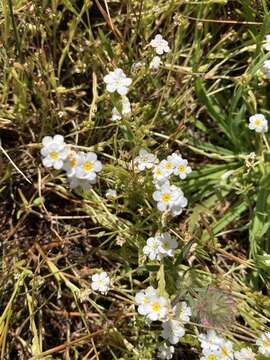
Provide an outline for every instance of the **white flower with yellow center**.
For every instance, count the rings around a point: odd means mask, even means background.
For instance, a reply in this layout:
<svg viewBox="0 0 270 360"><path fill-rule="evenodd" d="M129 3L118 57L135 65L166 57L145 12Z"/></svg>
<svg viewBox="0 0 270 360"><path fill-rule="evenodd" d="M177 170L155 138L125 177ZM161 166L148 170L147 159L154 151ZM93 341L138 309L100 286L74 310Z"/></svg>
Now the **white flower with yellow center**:
<svg viewBox="0 0 270 360"><path fill-rule="evenodd" d="M161 58L159 56L155 56L151 61L149 65L149 68L152 70L157 70L159 67L161 63Z"/></svg>
<svg viewBox="0 0 270 360"><path fill-rule="evenodd" d="M256 344L259 347L258 350L261 354L266 355L270 355L270 332L267 332L263 334L257 339Z"/></svg>
<svg viewBox="0 0 270 360"><path fill-rule="evenodd" d="M115 91L120 95L122 96L127 94L128 92L128 88L131 84L132 83L132 79L127 77L126 76L122 69L118 68L113 71L109 72L104 78L104 82L106 83L106 89L111 93L115 92Z"/></svg>
<svg viewBox="0 0 270 360"><path fill-rule="evenodd" d="M144 149L140 149L139 154L139 156L135 157L134 162L135 166L137 167L139 171L144 171L145 169L149 169L153 168L154 165L157 160L157 159L156 155L153 154Z"/></svg>
<svg viewBox="0 0 270 360"><path fill-rule="evenodd" d="M168 302L166 298L162 296L156 297L158 296L153 296L155 297L151 297L150 302L145 305L146 315L147 318L152 321L156 321L158 320L163 321L166 317L168 313Z"/></svg>
<svg viewBox="0 0 270 360"><path fill-rule="evenodd" d="M180 158L182 159L178 159L172 164L174 165L174 169L173 173L177 176L178 176L182 179L184 179L188 176L187 175L191 173L192 171L191 167L188 165L188 161L185 159Z"/></svg>
<svg viewBox="0 0 270 360"><path fill-rule="evenodd" d="M263 47L266 51L270 51L270 35L266 35L265 40L263 46Z"/></svg>
<svg viewBox="0 0 270 360"><path fill-rule="evenodd" d="M167 172L164 167L160 164L159 164L155 166L153 170L153 177L155 185L158 187L162 186L162 184L163 184L168 180L168 176Z"/></svg>
<svg viewBox="0 0 270 360"><path fill-rule="evenodd" d="M232 360L234 357L233 347L233 343L230 341L225 340L223 339L222 343L220 345L219 349L220 359L223 360Z"/></svg>
<svg viewBox="0 0 270 360"><path fill-rule="evenodd" d="M219 350L220 347L223 342L223 339L219 336L217 334L214 330L210 330L206 333L208 334L200 334L198 338L200 342L203 352L204 353L208 350Z"/></svg>
<svg viewBox="0 0 270 360"><path fill-rule="evenodd" d="M158 358L166 360L167 359L169 360L173 358L174 351L174 347L170 345L169 345L164 342L164 343L161 344L158 349L158 353L157 356Z"/></svg>
<svg viewBox="0 0 270 360"><path fill-rule="evenodd" d="M183 324L188 323L192 314L192 313L191 309L186 302L180 302L175 306L173 310L174 310L175 318L183 323Z"/></svg>
<svg viewBox="0 0 270 360"><path fill-rule="evenodd" d="M110 287L110 279L107 273L105 272L101 272L101 273L93 275L92 278L92 282L91 286L94 291L98 291L102 293L102 294L106 294L108 291Z"/></svg>
<svg viewBox="0 0 270 360"><path fill-rule="evenodd" d="M185 332L185 330L183 326L179 321L175 320L169 320L164 322L163 322L162 326L163 330L161 334L162 337L167 340L172 344L176 344L179 342L180 338L184 336Z"/></svg>
<svg viewBox="0 0 270 360"><path fill-rule="evenodd" d="M255 360L255 355L251 348L244 348L234 353L235 359L236 360Z"/></svg>
<svg viewBox="0 0 270 360"><path fill-rule="evenodd" d="M78 159L81 153L77 153L74 151L70 151L67 158L64 163L63 168L66 172L68 177L74 177L76 172L76 170L78 163Z"/></svg>
<svg viewBox="0 0 270 360"><path fill-rule="evenodd" d="M62 168L64 163L64 160L67 158L68 154L68 150L64 141L64 137L61 135L55 135L54 137L46 136L42 139L42 142L43 146L41 150L41 154L43 157L42 162L45 167L52 167L58 170Z"/></svg>
<svg viewBox="0 0 270 360"><path fill-rule="evenodd" d="M146 305L150 302L152 298L157 296L157 290L155 289L151 286L137 293L135 297L135 302L137 306L138 304L138 313L142 315L146 315L148 310L147 311Z"/></svg>
<svg viewBox="0 0 270 360"><path fill-rule="evenodd" d="M160 260L161 258L160 249L161 243L158 237L150 237L147 241L146 246L144 246L143 251L144 254L148 256L150 260Z"/></svg>
<svg viewBox="0 0 270 360"><path fill-rule="evenodd" d="M164 53L168 53L170 50L169 46L167 41L163 39L162 35L158 34L158 36L157 34L153 40L151 40L150 44L155 50L158 55L162 55Z"/></svg>
<svg viewBox="0 0 270 360"><path fill-rule="evenodd" d="M200 358L202 360L220 360L220 356L217 350L213 350L209 349L205 351L203 355L205 355ZM233 360L233 359L234 358L230 359Z"/></svg>
<svg viewBox="0 0 270 360"><path fill-rule="evenodd" d="M164 160L163 159L160 163L160 165L165 171L167 177L168 177L173 173L174 169L174 165L172 160L168 159Z"/></svg>
<svg viewBox="0 0 270 360"><path fill-rule="evenodd" d="M172 216L176 216L179 215L187 204L187 199L185 198L183 193L181 189L173 185L168 184L170 183L165 183L153 193L153 198L156 202L157 200L157 205L158 209L162 212L168 211Z"/></svg>
<svg viewBox="0 0 270 360"><path fill-rule="evenodd" d="M82 179L86 179L92 181L96 179L96 173L102 170L102 166L101 162L97 160L97 156L94 152L90 152L88 153L80 153L80 155L78 158L78 162L75 174L78 178Z"/></svg>
<svg viewBox="0 0 270 360"><path fill-rule="evenodd" d="M249 118L249 129L254 130L258 133L263 133L268 131L268 122L264 116L265 115L259 114L255 114Z"/></svg>
<svg viewBox="0 0 270 360"><path fill-rule="evenodd" d="M159 247L159 253L164 256L170 256L170 257L174 256L175 250L177 248L178 244L176 240L167 232L165 233L163 233L157 236L157 240L158 239L160 244Z"/></svg>
<svg viewBox="0 0 270 360"><path fill-rule="evenodd" d="M153 297L157 296L157 290L151 286L149 286L146 289L138 292L135 297L135 302L137 306L138 304L138 313L142 315L146 315L147 313L146 305L148 304Z"/></svg>
<svg viewBox="0 0 270 360"><path fill-rule="evenodd" d="M156 202L157 200L157 205L158 209L162 212L164 212L168 210L172 207L177 199L178 198L177 193L175 190L172 190L171 186L167 184L165 184L161 186L161 188L153 193L153 198Z"/></svg>

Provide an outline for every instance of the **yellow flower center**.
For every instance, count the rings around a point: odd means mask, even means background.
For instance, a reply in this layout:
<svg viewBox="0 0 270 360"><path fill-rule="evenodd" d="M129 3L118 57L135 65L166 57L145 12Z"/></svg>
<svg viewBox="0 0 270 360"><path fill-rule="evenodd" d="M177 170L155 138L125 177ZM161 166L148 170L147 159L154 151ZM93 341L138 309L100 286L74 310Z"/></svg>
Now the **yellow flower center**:
<svg viewBox="0 0 270 360"><path fill-rule="evenodd" d="M269 348L270 346L270 340L266 339L264 339L262 343L263 347L265 348Z"/></svg>
<svg viewBox="0 0 270 360"><path fill-rule="evenodd" d="M162 245L164 249L170 249L170 243L168 241L164 241Z"/></svg>
<svg viewBox="0 0 270 360"><path fill-rule="evenodd" d="M145 304L149 303L149 298L145 297L144 296L143 303Z"/></svg>
<svg viewBox="0 0 270 360"><path fill-rule="evenodd" d="M58 158L58 152L54 151L50 152L50 158L53 160L57 160Z"/></svg>
<svg viewBox="0 0 270 360"><path fill-rule="evenodd" d="M165 168L169 170L173 168L173 164L169 162L168 162L165 164Z"/></svg>
<svg viewBox="0 0 270 360"><path fill-rule="evenodd" d="M255 125L258 126L262 125L261 124L261 119L256 119L255 121Z"/></svg>
<svg viewBox="0 0 270 360"><path fill-rule="evenodd" d="M83 168L86 172L90 172L93 168L93 163L89 161L87 161L83 164Z"/></svg>
<svg viewBox="0 0 270 360"><path fill-rule="evenodd" d="M162 173L160 169L158 169L160 168L156 169L155 174L156 172L156 176L160 176Z"/></svg>
<svg viewBox="0 0 270 360"><path fill-rule="evenodd" d="M71 159L70 162L71 167L73 168L77 166L77 160L75 159Z"/></svg>
<svg viewBox="0 0 270 360"><path fill-rule="evenodd" d="M162 196L162 201L165 202L169 202L171 199L171 195L168 193L164 193Z"/></svg>
<svg viewBox="0 0 270 360"><path fill-rule="evenodd" d="M180 166L179 164L178 171L181 173L185 172L186 166L184 164L181 164Z"/></svg>
<svg viewBox="0 0 270 360"><path fill-rule="evenodd" d="M160 304L157 302L156 302L151 305L153 306L151 306L153 311L155 312L159 312L161 308Z"/></svg>
<svg viewBox="0 0 270 360"><path fill-rule="evenodd" d="M225 346L221 348L221 355L225 357L228 357L229 356L229 352L227 348Z"/></svg>
<svg viewBox="0 0 270 360"><path fill-rule="evenodd" d="M208 355L207 360L217 360L217 357L215 355L211 354L212 355Z"/></svg>

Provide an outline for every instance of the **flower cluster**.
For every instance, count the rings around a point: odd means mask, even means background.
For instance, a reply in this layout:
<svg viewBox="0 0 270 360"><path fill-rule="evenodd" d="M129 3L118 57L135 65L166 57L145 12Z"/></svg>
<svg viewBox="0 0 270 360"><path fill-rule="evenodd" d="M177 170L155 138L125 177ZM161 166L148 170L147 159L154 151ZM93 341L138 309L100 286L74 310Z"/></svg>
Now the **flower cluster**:
<svg viewBox="0 0 270 360"><path fill-rule="evenodd" d="M158 164L156 164L158 161L157 157L144 149L140 149L139 156L135 157L134 163L138 170L141 171L153 168L153 180L156 190L153 194L153 198L157 203L158 209L162 212L170 213L173 217L181 214L183 208L187 206L187 200L184 196L182 190L174 185L170 185L169 181L170 175L175 175L183 179L192 171L186 159L183 159L181 155L174 153Z"/></svg>
<svg viewBox="0 0 270 360"><path fill-rule="evenodd" d="M157 203L157 208L162 212L175 216L179 215L187 205L187 200L179 187L170 184L169 180L171 175L175 175L181 179L185 179L192 171L187 160L182 158L181 154L175 153L170 155L165 159L160 162L155 155L150 153L146 149L141 149L138 156L134 159L134 163L138 171L143 171L146 169L152 169L153 181L156 189L153 194L153 198Z"/></svg>
<svg viewBox="0 0 270 360"><path fill-rule="evenodd" d="M206 334L201 334L199 335L199 339L202 349L202 355L201 360L230 360L234 358L233 344L232 342L227 340L220 336L213 330L209 330Z"/></svg>
<svg viewBox="0 0 270 360"><path fill-rule="evenodd" d="M157 70L159 67L161 63L161 59L159 55L163 55L164 53L168 53L170 50L168 43L165 39L163 39L162 35L158 34L157 34L154 39L153 38L150 42L150 46L153 47L157 55L151 61L149 65L149 68L153 70Z"/></svg>
<svg viewBox="0 0 270 360"><path fill-rule="evenodd" d="M63 135L56 135L52 137L46 135L41 142L43 146L41 150L42 162L45 167L52 167L58 170L62 169L65 170L70 183L71 188L80 187L84 190L89 190L97 180L97 173L101 171L102 167L101 162L97 160L97 155L93 152L76 152L70 149L64 141Z"/></svg>
<svg viewBox="0 0 270 360"><path fill-rule="evenodd" d="M217 334L215 330L210 330L205 334L200 334L199 339L202 349L202 355L201 360L233 360L231 359L240 360L255 360L255 354L251 348L243 348L240 350L234 352L233 347L233 343L225 339ZM259 352L265 355L270 355L270 333L266 333L259 338L256 343L259 347Z"/></svg>
<svg viewBox="0 0 270 360"><path fill-rule="evenodd" d="M150 260L160 260L164 257L167 256L171 257L174 256L175 249L177 248L177 241L173 238L171 236L168 232L160 234L159 234L153 237L150 237L147 241L146 246L144 246L143 250L144 254L148 256Z"/></svg>
<svg viewBox="0 0 270 360"><path fill-rule="evenodd" d="M132 82L132 79L127 77L123 71L122 69L118 68L113 71L111 71L104 77L104 81L106 84L106 88L110 93L114 93L114 92L118 93L121 97L121 109L114 107L112 111L112 121L116 121L121 119L123 115L128 115L131 111L131 106L128 97L126 96L128 92L130 86Z"/></svg>
<svg viewBox="0 0 270 360"><path fill-rule="evenodd" d="M135 302L138 306L138 311L141 315L145 315L148 320L152 321L163 320L167 317L169 308L169 304L167 299L163 296L159 296L157 289L150 286L146 289L136 294L135 298Z"/></svg>
<svg viewBox="0 0 270 360"><path fill-rule="evenodd" d="M171 344L169 345L165 342L160 347L158 356L163 359L171 359L174 351L173 345L177 344L184 335L185 331L184 325L189 322L191 314L191 310L186 302L179 303L173 307L167 298L159 295L158 290L150 286L146 289L137 293L135 297L135 302L138 307L139 314L144 315L148 321L162 321L162 328L161 337Z"/></svg>

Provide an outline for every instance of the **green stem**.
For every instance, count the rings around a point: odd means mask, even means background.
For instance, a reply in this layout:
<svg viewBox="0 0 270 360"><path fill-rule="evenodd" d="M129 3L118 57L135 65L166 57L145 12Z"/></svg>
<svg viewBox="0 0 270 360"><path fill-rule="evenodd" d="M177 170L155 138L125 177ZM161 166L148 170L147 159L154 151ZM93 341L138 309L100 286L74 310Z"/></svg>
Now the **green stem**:
<svg viewBox="0 0 270 360"><path fill-rule="evenodd" d="M14 35L16 46L17 51L21 62L22 62L22 58L20 42L18 33L16 24L14 15L13 8L12 0L8 0L9 9L10 15L12 22L12 24Z"/></svg>

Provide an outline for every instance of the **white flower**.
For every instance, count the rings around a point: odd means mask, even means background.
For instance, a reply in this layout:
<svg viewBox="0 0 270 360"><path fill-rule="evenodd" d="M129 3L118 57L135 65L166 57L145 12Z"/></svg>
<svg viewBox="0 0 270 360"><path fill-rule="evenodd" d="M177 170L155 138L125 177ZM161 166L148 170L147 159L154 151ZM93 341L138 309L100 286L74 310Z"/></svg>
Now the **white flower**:
<svg viewBox="0 0 270 360"><path fill-rule="evenodd" d="M175 344L179 342L180 338L184 336L185 332L185 330L181 323L179 321L175 320L169 320L167 321L162 323L162 326L163 330L161 335L164 339L168 340L171 344Z"/></svg>
<svg viewBox="0 0 270 360"><path fill-rule="evenodd" d="M165 159L167 160L162 160L160 163L160 165L165 171L167 177L168 177L173 173L174 169L174 165L172 161L170 160L172 159Z"/></svg>
<svg viewBox="0 0 270 360"><path fill-rule="evenodd" d="M112 112L112 121L117 121L121 119L122 117L120 113L119 112L116 107L113 107Z"/></svg>
<svg viewBox="0 0 270 360"><path fill-rule="evenodd" d="M170 49L168 45L168 42L165 40L163 38L159 33L158 36L157 34L153 40L151 40L150 44L155 50L158 55L162 55L163 53L167 53L171 50Z"/></svg>
<svg viewBox="0 0 270 360"><path fill-rule="evenodd" d="M147 244L143 249L143 253L149 257L151 261L156 259L159 260L161 259L160 252L160 247L161 243L158 237L151 237L147 240Z"/></svg>
<svg viewBox="0 0 270 360"><path fill-rule="evenodd" d="M130 113L131 113L131 105L129 100L127 96L122 96L121 101L122 108L120 113L116 107L115 106L112 110L112 121L116 121L121 119L122 117L122 115L126 115Z"/></svg>
<svg viewBox="0 0 270 360"><path fill-rule="evenodd" d="M42 162L45 167L52 167L56 169L60 169L63 167L63 163L65 159L66 159L68 155L68 151L62 135L55 135L54 137L46 136L43 138L42 142L43 146L41 150L41 154L43 157Z"/></svg>
<svg viewBox="0 0 270 360"><path fill-rule="evenodd" d="M263 73L265 74L266 78L270 78L270 60L266 60L263 64L262 69Z"/></svg>
<svg viewBox="0 0 270 360"><path fill-rule="evenodd" d="M148 314L147 313L146 305L150 302L151 299L157 296L157 290L150 286L150 287L137 293L135 297L135 302L138 306L138 310L139 314L144 315Z"/></svg>
<svg viewBox="0 0 270 360"><path fill-rule="evenodd" d="M216 350L211 349L206 349L208 350L205 350L203 355L205 355L199 359L203 360L220 360L220 355L218 351Z"/></svg>
<svg viewBox="0 0 270 360"><path fill-rule="evenodd" d="M263 43L263 47L266 51L270 51L270 35L266 35L264 45Z"/></svg>
<svg viewBox="0 0 270 360"><path fill-rule="evenodd" d="M153 154L144 149L141 149L139 152L139 156L135 157L134 162L139 171L143 171L143 170L152 168L153 167L155 162L157 159L156 155Z"/></svg>
<svg viewBox="0 0 270 360"><path fill-rule="evenodd" d="M157 70L159 67L161 63L161 58L159 56L155 56L152 60L149 65L149 68L152 70Z"/></svg>
<svg viewBox="0 0 270 360"><path fill-rule="evenodd" d="M97 155L93 152L89 152L87 153L80 153L78 157L78 162L75 175L79 178L82 179L86 179L92 181L96 179L96 173L102 170L102 166L101 162L97 160Z"/></svg>
<svg viewBox="0 0 270 360"><path fill-rule="evenodd" d="M156 202L157 200L157 205L158 209L162 212L168 211L174 216L175 216L179 215L187 204L187 199L185 198L183 193L179 187L178 189L175 185L164 184L157 190L153 193L153 198Z"/></svg>
<svg viewBox="0 0 270 360"><path fill-rule="evenodd" d="M172 185L171 188L174 193L177 194L177 199L173 205L170 210L171 215L173 216L177 216L181 214L183 210L187 205L188 202L183 193L182 190L174 185Z"/></svg>
<svg viewBox="0 0 270 360"><path fill-rule="evenodd" d="M117 197L117 193L115 189L108 189L106 192L105 196L109 199L115 199Z"/></svg>
<svg viewBox="0 0 270 360"><path fill-rule="evenodd" d="M261 354L266 355L270 355L270 332L267 332L263 334L257 339L256 344L259 348L258 350Z"/></svg>
<svg viewBox="0 0 270 360"><path fill-rule="evenodd" d="M170 257L174 256L175 249L176 249L178 244L176 240L173 238L171 236L168 232L164 233L163 233L158 236L157 237L160 243L159 248L159 250L160 254L170 256Z"/></svg>
<svg viewBox="0 0 270 360"><path fill-rule="evenodd" d="M159 297L155 296L150 298L150 302L148 302L145 306L146 315L149 320L154 321L160 320L160 321L164 320L168 313L168 302L166 298L162 296Z"/></svg>
<svg viewBox="0 0 270 360"><path fill-rule="evenodd" d="M162 186L161 186L160 190L155 191L153 194L153 198L156 202L157 200L157 206L160 211L164 212L170 209L174 204L177 199L177 195L175 191L172 190L170 185L166 184Z"/></svg>
<svg viewBox="0 0 270 360"><path fill-rule="evenodd" d="M91 286L94 291L98 291L102 293L102 294L106 294L108 292L110 285L110 279L107 273L105 272L101 272L100 274L96 274L92 276L92 282Z"/></svg>
<svg viewBox="0 0 270 360"><path fill-rule="evenodd" d="M258 133L268 132L268 122L262 114L255 114L249 118L249 129L254 130Z"/></svg>
<svg viewBox="0 0 270 360"><path fill-rule="evenodd" d="M210 330L206 333L208 334L200 334L198 338L200 342L201 346L203 350L203 353L208 350L218 350L223 341L223 339L219 336L217 334L214 330Z"/></svg>
<svg viewBox="0 0 270 360"><path fill-rule="evenodd" d="M225 360L232 360L234 356L233 347L233 343L230 341L225 340L223 339L222 343L220 345L219 349L220 359Z"/></svg>
<svg viewBox="0 0 270 360"><path fill-rule="evenodd" d="M122 114L125 115L130 113L131 111L131 105L129 100L127 96L122 96Z"/></svg>
<svg viewBox="0 0 270 360"><path fill-rule="evenodd" d="M174 308L175 318L183 323L185 323L189 322L190 318L192 314L191 308L190 308L186 302L180 302L182 303L178 303Z"/></svg>
<svg viewBox="0 0 270 360"><path fill-rule="evenodd" d="M169 345L164 342L159 346L158 351L159 351L157 355L159 359L172 359L174 352L174 347L170 345Z"/></svg>
<svg viewBox="0 0 270 360"><path fill-rule="evenodd" d="M174 170L174 174L178 176L182 179L184 179L186 178L188 174L192 172L192 170L190 166L188 166L188 161L185 159L180 158L174 161L173 160Z"/></svg>
<svg viewBox="0 0 270 360"><path fill-rule="evenodd" d="M96 183L96 179L91 180L85 179L80 179L75 176L71 177L68 177L69 182L70 184L70 188L72 189L81 187L80 188L85 191L89 191L92 187L92 185Z"/></svg>
<svg viewBox="0 0 270 360"><path fill-rule="evenodd" d="M70 151L67 158L64 163L63 166L63 170L67 171L66 172L68 177L74 177L76 172L76 168L78 163L78 159L80 155L80 153L76 153L75 151Z"/></svg>
<svg viewBox="0 0 270 360"><path fill-rule="evenodd" d="M168 174L165 168L160 164L159 164L155 166L153 170L153 176L154 182L156 186L157 187L161 187L168 179Z"/></svg>
<svg viewBox="0 0 270 360"><path fill-rule="evenodd" d="M244 348L234 353L235 359L236 360L255 360L255 355L251 348Z"/></svg>
<svg viewBox="0 0 270 360"><path fill-rule="evenodd" d="M263 254L264 257L268 257L269 258L264 260L264 261L266 265L270 266L270 255L265 252Z"/></svg>
<svg viewBox="0 0 270 360"><path fill-rule="evenodd" d="M104 82L106 83L106 89L110 92L112 93L116 91L120 95L122 96L127 94L128 92L128 88L131 84L132 83L132 79L127 77L126 76L122 69L118 68L113 71L109 72L104 78Z"/></svg>

